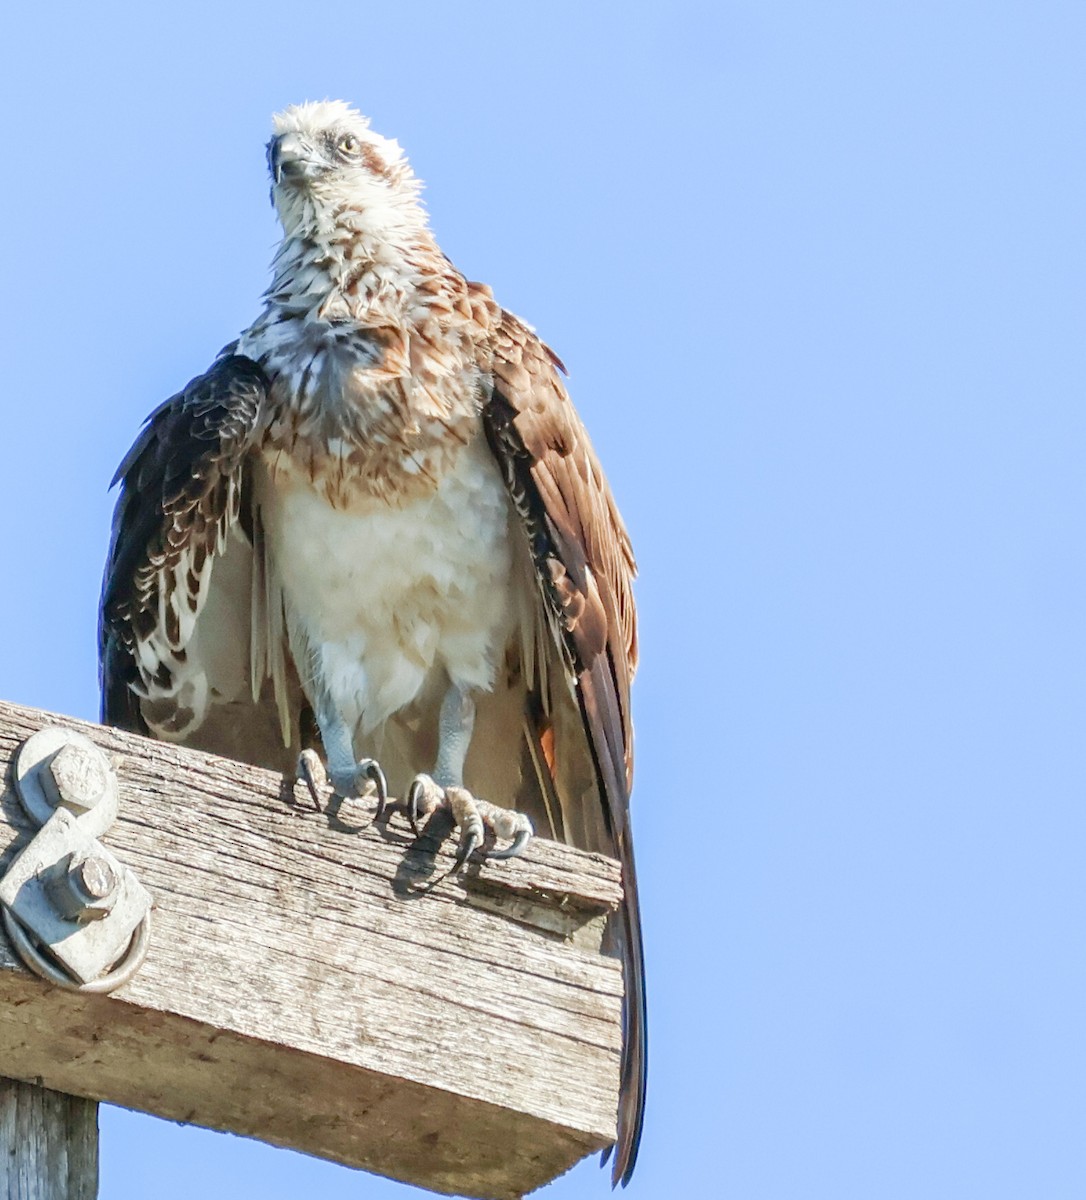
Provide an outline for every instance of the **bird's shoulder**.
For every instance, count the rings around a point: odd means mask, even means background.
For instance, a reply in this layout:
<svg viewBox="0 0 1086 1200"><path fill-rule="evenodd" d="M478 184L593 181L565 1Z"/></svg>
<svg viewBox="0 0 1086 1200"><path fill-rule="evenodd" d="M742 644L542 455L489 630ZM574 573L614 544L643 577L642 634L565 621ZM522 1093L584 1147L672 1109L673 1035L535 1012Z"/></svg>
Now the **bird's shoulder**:
<svg viewBox="0 0 1086 1200"><path fill-rule="evenodd" d="M585 662L604 652L609 643L622 657L631 679L636 665L637 637L633 590L636 565L629 534L586 428L565 386L566 368L558 356L522 318L494 304L484 358L493 384L483 414L487 436L506 476L507 486L529 535L538 570L572 640L576 657ZM482 300L489 298L489 289L483 289Z"/></svg>

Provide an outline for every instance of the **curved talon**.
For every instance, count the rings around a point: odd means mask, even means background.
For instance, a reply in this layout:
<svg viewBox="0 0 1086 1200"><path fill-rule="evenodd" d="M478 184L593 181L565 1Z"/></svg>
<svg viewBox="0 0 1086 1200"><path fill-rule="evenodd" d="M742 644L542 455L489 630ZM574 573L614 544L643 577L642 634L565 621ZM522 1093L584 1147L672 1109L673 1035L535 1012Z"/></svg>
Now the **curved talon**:
<svg viewBox="0 0 1086 1200"><path fill-rule="evenodd" d="M462 868L471 854L483 845L485 833L484 820L474 797L465 788L453 786L445 789L445 796L450 810L460 829L460 835L456 859L453 870L458 871Z"/></svg>
<svg viewBox="0 0 1086 1200"><path fill-rule="evenodd" d="M478 849L485 858L508 859L521 854L534 832L530 821L524 815L475 797L463 786L454 783L442 788L431 776L419 773L409 785L403 805L406 816L416 837L423 836L419 824L421 818L437 812L445 813L460 833L452 872L459 871ZM488 828L498 839L511 839L511 843L503 849L487 850L485 840ZM436 840L443 841L447 829L439 831L432 823L427 828Z"/></svg>
<svg viewBox="0 0 1086 1200"><path fill-rule="evenodd" d="M419 810L419 801L423 785L417 777L410 784L405 802L406 816L416 838L422 836L418 824Z"/></svg>
<svg viewBox="0 0 1086 1200"><path fill-rule="evenodd" d="M311 749L306 749L300 754L297 766L298 773L306 784L317 812L322 812L321 797L321 788L327 784L327 775L318 755Z"/></svg>
<svg viewBox="0 0 1086 1200"><path fill-rule="evenodd" d="M483 844L482 822L478 821L478 827L473 821L469 820L465 824L460 840L456 859L452 871L456 872L463 868L471 854Z"/></svg>
<svg viewBox="0 0 1086 1200"><path fill-rule="evenodd" d="M503 849L490 850L487 854L487 859L500 860L511 859L522 854L532 836L532 831L528 829L522 829L517 832L511 845Z"/></svg>
<svg viewBox="0 0 1086 1200"><path fill-rule="evenodd" d="M374 759L364 759L358 763L359 772L371 780L375 785L378 799L375 820L379 820L383 815L388 802L387 782L379 763Z"/></svg>
<svg viewBox="0 0 1086 1200"><path fill-rule="evenodd" d="M429 776L421 773L414 778L409 786L404 806L408 820L416 837L424 836L419 824L421 819L449 806L447 793Z"/></svg>

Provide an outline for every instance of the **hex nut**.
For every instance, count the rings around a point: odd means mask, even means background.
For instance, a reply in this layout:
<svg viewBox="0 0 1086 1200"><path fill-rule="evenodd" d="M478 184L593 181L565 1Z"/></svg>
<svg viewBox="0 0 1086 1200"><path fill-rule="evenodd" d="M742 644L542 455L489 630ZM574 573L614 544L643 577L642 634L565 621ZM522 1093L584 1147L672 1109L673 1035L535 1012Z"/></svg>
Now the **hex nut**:
<svg viewBox="0 0 1086 1200"><path fill-rule="evenodd" d="M74 742L69 742L59 748L49 761L42 777L43 785L54 807L63 806L77 816L93 808L106 796L108 788L108 765L100 753Z"/></svg>
<svg viewBox="0 0 1086 1200"><path fill-rule="evenodd" d="M112 909L119 893L120 882L115 871L106 860L96 855L86 856L71 854L60 861L51 871L46 887L49 897L58 912L67 919L81 924L106 917Z"/></svg>

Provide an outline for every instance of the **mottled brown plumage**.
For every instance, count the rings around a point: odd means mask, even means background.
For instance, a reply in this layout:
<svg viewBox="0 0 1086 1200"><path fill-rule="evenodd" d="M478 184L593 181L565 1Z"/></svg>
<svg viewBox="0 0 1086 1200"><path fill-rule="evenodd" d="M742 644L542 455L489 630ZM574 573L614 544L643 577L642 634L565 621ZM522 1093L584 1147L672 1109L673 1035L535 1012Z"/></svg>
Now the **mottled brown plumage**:
<svg viewBox="0 0 1086 1200"><path fill-rule="evenodd" d="M356 754L376 754L396 787L437 763L445 781L524 812L550 835L621 859L626 903L612 935L626 978L625 1040L614 1180L627 1182L636 1158L644 1103L645 1015L642 951L629 808L633 765L629 694L637 656L632 547L594 452L563 385L561 363L525 324L498 306L488 288L468 281L440 254L417 200L417 184L400 152L343 104L288 109L272 142L273 193L285 230L262 314L209 371L156 411L117 473L122 482L104 588L101 623L103 720L284 770L306 744L323 741L338 786L351 790Z"/></svg>

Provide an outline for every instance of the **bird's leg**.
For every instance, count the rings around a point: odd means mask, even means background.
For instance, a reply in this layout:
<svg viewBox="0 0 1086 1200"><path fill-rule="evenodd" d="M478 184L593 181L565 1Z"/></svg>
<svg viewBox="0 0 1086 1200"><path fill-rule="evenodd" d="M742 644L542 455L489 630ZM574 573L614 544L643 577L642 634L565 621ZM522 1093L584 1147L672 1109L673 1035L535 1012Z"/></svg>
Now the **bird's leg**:
<svg viewBox="0 0 1086 1200"><path fill-rule="evenodd" d="M467 690L450 683L440 708L438 749L433 775L419 774L411 783L407 799L408 816L417 834L419 817L431 813L442 806L447 808L460 831L455 869L459 869L474 850L482 846L486 827L490 827L496 837L513 840L509 847L487 853L490 858L508 858L520 854L533 832L530 821L522 814L476 798L463 786L463 770L474 727L475 701Z"/></svg>
<svg viewBox="0 0 1086 1200"><path fill-rule="evenodd" d="M299 760L298 773L305 781L319 811L321 806L320 789L329 778L336 793L345 798L360 797L367 782L372 782L376 789L378 801L377 818L381 816L387 802L387 787L384 775L376 760L369 758L356 759L351 732L346 722L335 706L326 698L320 698L313 708L327 757L327 771L314 750L303 750Z"/></svg>
<svg viewBox="0 0 1086 1200"><path fill-rule="evenodd" d="M451 683L443 699L439 716L439 741L434 773L435 782L444 787L453 786L461 787L463 783L463 770L474 729L476 709L474 700L468 691Z"/></svg>

